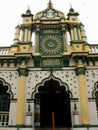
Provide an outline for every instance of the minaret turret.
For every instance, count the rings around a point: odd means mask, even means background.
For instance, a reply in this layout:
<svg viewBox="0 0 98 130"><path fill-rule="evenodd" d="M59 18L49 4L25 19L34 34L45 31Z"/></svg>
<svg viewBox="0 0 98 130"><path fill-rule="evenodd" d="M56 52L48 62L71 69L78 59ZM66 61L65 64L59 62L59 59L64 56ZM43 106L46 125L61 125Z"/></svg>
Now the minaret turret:
<svg viewBox="0 0 98 130"><path fill-rule="evenodd" d="M23 23L21 25L21 42L31 42L31 36L32 34L31 27L33 19L33 14L32 14L30 9L28 7L28 10L26 10L26 13L21 15L23 19Z"/></svg>
<svg viewBox="0 0 98 130"><path fill-rule="evenodd" d="M78 22L78 19L79 13L74 11L75 10L71 7L69 10L68 17L69 22Z"/></svg>
<svg viewBox="0 0 98 130"><path fill-rule="evenodd" d="M13 39L13 43L16 44L20 41L20 26L18 26L20 25L16 26L15 31L15 38Z"/></svg>
<svg viewBox="0 0 98 130"><path fill-rule="evenodd" d="M77 41L81 40L80 32L79 25L80 23L78 19L79 13L74 11L75 10L71 7L68 14L68 20L69 24L70 32L71 41Z"/></svg>
<svg viewBox="0 0 98 130"><path fill-rule="evenodd" d="M81 37L83 41L87 42L87 38L84 26L81 22L80 30L81 32Z"/></svg>
<svg viewBox="0 0 98 130"><path fill-rule="evenodd" d="M26 13L21 15L23 19L23 24L30 23L32 22L33 18L33 14L32 14L30 9L29 8L28 6L28 10L27 8Z"/></svg>
<svg viewBox="0 0 98 130"><path fill-rule="evenodd" d="M85 32L84 25L82 24L81 23L78 18L79 14L77 11L76 13L72 7L69 9L69 13L67 14L68 18L68 28L70 36L70 42L72 46L72 48L73 50L78 52L83 51L87 51L88 52L87 42L87 38Z"/></svg>

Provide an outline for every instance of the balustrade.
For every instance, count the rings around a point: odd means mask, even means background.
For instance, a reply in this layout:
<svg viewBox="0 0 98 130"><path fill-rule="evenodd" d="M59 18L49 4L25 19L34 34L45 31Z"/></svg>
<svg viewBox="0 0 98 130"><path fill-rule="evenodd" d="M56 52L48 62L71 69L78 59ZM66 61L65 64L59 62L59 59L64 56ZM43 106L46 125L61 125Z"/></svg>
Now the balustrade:
<svg viewBox="0 0 98 130"><path fill-rule="evenodd" d="M9 116L9 114L7 113L0 113L0 126L8 126Z"/></svg>
<svg viewBox="0 0 98 130"><path fill-rule="evenodd" d="M98 53L98 45L91 45L90 48L90 52L93 53Z"/></svg>
<svg viewBox="0 0 98 130"><path fill-rule="evenodd" d="M9 55L10 49L9 47L4 47L0 48L0 55Z"/></svg>

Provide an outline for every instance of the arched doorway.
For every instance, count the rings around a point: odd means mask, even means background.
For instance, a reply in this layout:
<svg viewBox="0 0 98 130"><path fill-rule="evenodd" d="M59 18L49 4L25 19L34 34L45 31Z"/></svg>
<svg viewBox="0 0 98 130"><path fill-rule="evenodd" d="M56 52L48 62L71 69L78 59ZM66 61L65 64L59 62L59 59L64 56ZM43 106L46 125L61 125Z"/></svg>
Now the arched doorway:
<svg viewBox="0 0 98 130"><path fill-rule="evenodd" d="M36 97L36 103L37 103L39 103L39 107L38 106L38 104L37 105L38 108L40 108L38 111L40 112L40 118L37 116L40 121L40 127L43 128L50 128L54 126L54 127L61 128L66 127L64 128L69 127L71 127L71 120L70 103L69 92L67 91L66 90L65 86L59 84L59 82L52 79L51 79L47 81L46 81L42 87L41 85L38 89L38 92L35 97Z"/></svg>

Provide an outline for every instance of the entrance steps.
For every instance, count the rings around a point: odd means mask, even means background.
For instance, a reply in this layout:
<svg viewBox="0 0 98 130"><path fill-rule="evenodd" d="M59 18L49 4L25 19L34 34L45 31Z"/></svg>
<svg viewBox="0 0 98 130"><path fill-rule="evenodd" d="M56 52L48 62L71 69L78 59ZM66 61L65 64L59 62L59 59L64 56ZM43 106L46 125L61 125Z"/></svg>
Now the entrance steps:
<svg viewBox="0 0 98 130"><path fill-rule="evenodd" d="M7 128L1 127L0 126L0 130L54 130L50 128L36 128L38 129L34 128L16 128L14 127L15 128L11 127L12 128L7 127L9 128L5 127ZM98 130L98 127L92 127L86 128L82 128L78 127L80 128L55 128L55 130Z"/></svg>
<svg viewBox="0 0 98 130"><path fill-rule="evenodd" d="M73 130L70 128L53 128L55 129L51 128L38 128L34 130Z"/></svg>

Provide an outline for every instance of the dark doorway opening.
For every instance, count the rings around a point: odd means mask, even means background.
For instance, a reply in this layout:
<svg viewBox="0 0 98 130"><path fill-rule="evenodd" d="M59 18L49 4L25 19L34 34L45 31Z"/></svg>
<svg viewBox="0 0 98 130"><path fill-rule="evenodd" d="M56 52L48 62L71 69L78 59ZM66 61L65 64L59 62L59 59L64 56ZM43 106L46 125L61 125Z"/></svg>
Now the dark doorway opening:
<svg viewBox="0 0 98 130"><path fill-rule="evenodd" d="M63 128L71 127L71 120L70 103L69 92L65 90L65 86L60 86L59 82L52 79L50 80L45 82L44 86L40 86L39 88L40 104L40 127L43 128L49 128L53 127L53 124L54 122L54 126L58 128L62 128L65 127Z"/></svg>

